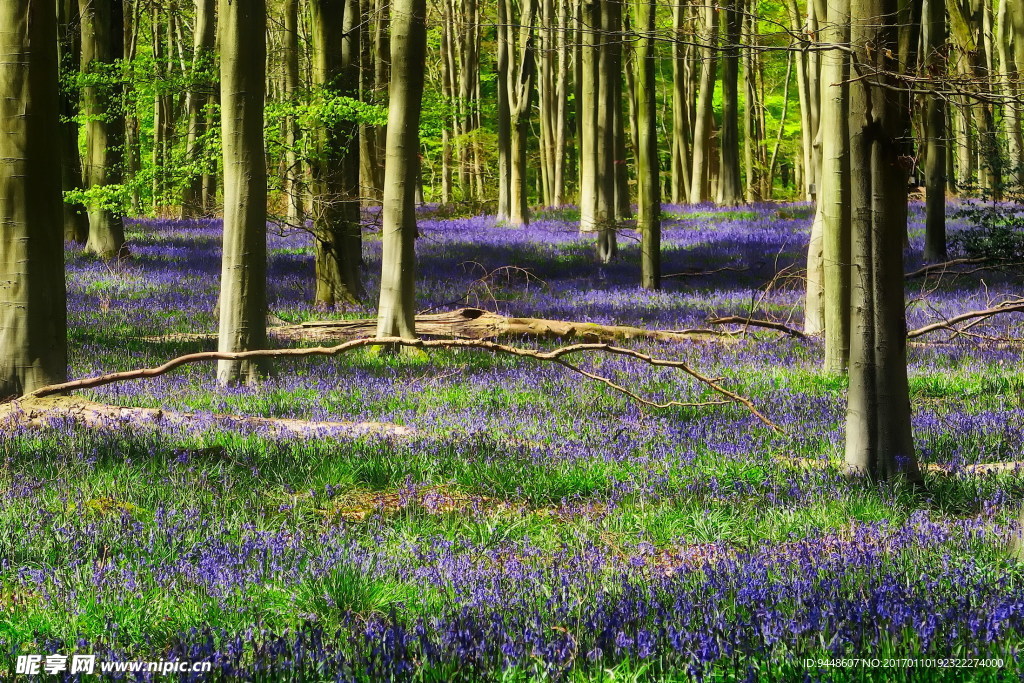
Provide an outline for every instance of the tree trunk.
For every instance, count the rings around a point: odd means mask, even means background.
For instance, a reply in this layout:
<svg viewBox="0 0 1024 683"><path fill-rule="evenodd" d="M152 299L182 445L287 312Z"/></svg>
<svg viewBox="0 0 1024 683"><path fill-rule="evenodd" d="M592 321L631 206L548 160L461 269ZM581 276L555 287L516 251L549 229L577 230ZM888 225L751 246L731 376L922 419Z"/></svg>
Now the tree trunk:
<svg viewBox="0 0 1024 683"><path fill-rule="evenodd" d="M285 165L283 188L287 205L287 219L291 225L300 225L305 221L304 208L304 166L298 150L302 133L295 115L289 112L284 119ZM283 96L288 106L295 107L300 104L298 100L300 89L299 62L299 0L284 0L282 9L283 13L282 57L283 63Z"/></svg>
<svg viewBox="0 0 1024 683"><path fill-rule="evenodd" d="M205 146L203 138L206 133L206 114L203 110L208 103L213 88L212 71L215 58L216 36L215 0L195 0L194 47L191 69L190 87L186 99L187 134L186 145L187 180L181 208L184 217L194 217L205 213L202 198L203 177L208 172Z"/></svg>
<svg viewBox="0 0 1024 683"><path fill-rule="evenodd" d="M61 161L60 110L56 14L53 0L4 0L0 5L0 121L4 131L0 136L0 398L20 395L46 385L66 380L67 356L62 207L60 165Z"/></svg>
<svg viewBox="0 0 1024 683"><path fill-rule="evenodd" d="M848 89L842 86L850 77L847 53L838 48L821 53L821 68L820 127L828 133L823 135L820 184L815 220L820 221L823 244L823 265L824 287L823 320L825 336L825 372L835 374L845 373L849 362L850 332L849 320L851 276L850 272L851 252L849 106ZM823 43L840 46L848 45L849 0L830 0L824 27L821 31Z"/></svg>
<svg viewBox="0 0 1024 683"><path fill-rule="evenodd" d="M660 246L661 238L661 192L658 154L656 88L656 57L654 39L656 27L656 13L654 4L645 0L633 0L634 22L639 34L636 39L635 68L637 126L638 130L637 157L638 208L637 222L641 235L641 286L646 289L655 290L661 287L661 270Z"/></svg>
<svg viewBox="0 0 1024 683"><path fill-rule="evenodd" d="M105 78L92 80L83 90L82 107L85 115L86 159L83 170L87 187L96 194L123 182L122 173L124 138L124 119L120 112L120 75L112 72L113 65L123 57L123 0L78 0L82 25L82 42L81 69L84 74L106 74ZM92 196L89 202L89 235L86 249L104 258L112 258L120 253L124 244L123 217L102 197Z"/></svg>
<svg viewBox="0 0 1024 683"><path fill-rule="evenodd" d="M947 116L945 99L936 95L926 96L925 126L926 140L926 220L924 258L927 262L939 263L948 260L947 251L945 203L947 184L946 168L947 160L946 138L947 134ZM943 51L946 44L946 21L945 6L942 0L925 0L927 8L924 59L924 66L929 76L940 81L946 73L947 66Z"/></svg>
<svg viewBox="0 0 1024 683"><path fill-rule="evenodd" d="M416 231L415 194L419 164L419 123L423 91L426 54L426 0L393 0L391 24L391 86L390 90L382 225L383 235L382 270L377 332L378 337L398 336L405 338L415 338L415 239Z"/></svg>
<svg viewBox="0 0 1024 683"><path fill-rule="evenodd" d="M600 12L600 55L598 61L598 80L597 85L598 103L596 138L596 207L595 216L598 232L598 255L601 263L609 263L617 253L616 231L616 172L615 165L617 146L616 130L618 122L615 112L621 108L621 102L617 95L616 81L621 80L621 59L617 58L618 35L621 30L621 0L602 0Z"/></svg>
<svg viewBox="0 0 1024 683"><path fill-rule="evenodd" d="M690 175L690 202L694 204L711 201L711 168L710 159L712 152L711 134L713 126L713 99L716 79L717 37L717 9L713 4L709 3L701 9L702 18L700 38L701 44L699 65L700 73L698 102L694 126L692 154L692 171Z"/></svg>
<svg viewBox="0 0 1024 683"><path fill-rule="evenodd" d="M219 0L219 36L222 114L221 118L224 174L224 226L218 351L233 352L265 348L266 342L266 264L267 260L266 225L267 174L263 143L266 62L266 0L250 0L244 3L233 0ZM249 361L218 361L218 381L223 385L256 380L266 369L261 363Z"/></svg>
<svg viewBox="0 0 1024 683"><path fill-rule="evenodd" d="M1010 98L1004 108L1003 126L1008 141L1009 163L1009 171L1014 175L1015 183L1020 186L1024 180L1024 131L1022 131L1022 103L1019 98L1024 97L1024 86L1021 82L1021 78L1024 73L1024 7L1021 3L1008 0L1000 0L998 23L1000 35L998 39L1000 62L1002 66L1002 83L1004 94Z"/></svg>
<svg viewBox="0 0 1024 683"><path fill-rule="evenodd" d="M597 211L598 155L600 147L598 136L598 112L599 108L598 87L601 42L598 34L601 20L601 6L599 0L582 0L579 21L581 33L579 91L577 115L580 142L579 181L580 231L593 232L598 230Z"/></svg>
<svg viewBox="0 0 1024 683"><path fill-rule="evenodd" d="M507 222L512 225L522 226L528 224L526 134L533 89L534 71L534 29L537 6L537 0L522 0L520 16L513 20L513 0L498 0L498 16L499 42L504 43L504 68L499 68L499 89L504 89L508 112L508 135L504 152L506 174L498 180L506 187L507 207Z"/></svg>
<svg viewBox="0 0 1024 683"><path fill-rule="evenodd" d="M734 206L743 202L744 194L741 179L740 162L739 113L739 72L741 29L741 17L739 0L729 0L725 8L724 55L722 59L722 125L719 138L720 164L717 200L718 205Z"/></svg>
<svg viewBox="0 0 1024 683"><path fill-rule="evenodd" d="M690 13L688 0L682 0L673 5L673 27L677 39L673 46L672 75L672 145L671 202L678 204L684 203L688 200L690 182L689 178L692 162L689 136L691 132L691 93L687 87L690 78L691 66L688 62L690 49L682 38L686 33Z"/></svg>
<svg viewBox="0 0 1024 683"><path fill-rule="evenodd" d="M907 221L906 200L907 167L900 156L907 99L899 92L873 85L869 79L859 78L850 83L849 123L851 135L852 276L850 379L846 427L846 464L851 470L881 481L902 475L917 483L921 478L914 451L906 361L906 332L902 254ZM889 74L899 69L898 30L895 0L853 0L851 7L851 41L859 68L870 69L872 74ZM883 85L897 85L895 77L882 75Z"/></svg>
<svg viewBox="0 0 1024 683"><path fill-rule="evenodd" d="M84 185L79 147L79 124L76 118L79 112L77 86L68 84L68 79L64 78L61 83L60 98L60 117L62 188L64 192L81 190ZM77 0L57 0L58 22L58 65L62 75L77 74L81 57L80 24ZM88 237L88 214L85 206L80 203L63 202L64 240L85 244Z"/></svg>
<svg viewBox="0 0 1024 683"><path fill-rule="evenodd" d="M358 124L353 120L329 120L320 129L313 172L313 220L315 276L315 304L327 307L358 301L362 295L359 273L361 257L359 185ZM327 102L339 97L358 98L358 12L355 0L310 0L313 50L313 80ZM346 34L345 27L350 24L354 29Z"/></svg>

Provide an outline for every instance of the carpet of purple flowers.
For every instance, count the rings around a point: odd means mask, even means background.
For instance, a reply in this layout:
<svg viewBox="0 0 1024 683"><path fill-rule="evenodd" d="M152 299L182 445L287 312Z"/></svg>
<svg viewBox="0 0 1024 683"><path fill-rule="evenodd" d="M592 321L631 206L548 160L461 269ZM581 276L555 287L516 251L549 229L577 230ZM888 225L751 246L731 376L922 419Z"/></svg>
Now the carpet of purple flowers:
<svg viewBox="0 0 1024 683"><path fill-rule="evenodd" d="M1016 680L1024 627L1024 573L1004 551L1024 482L1019 474L957 474L964 464L1022 459L1024 375L1020 348L936 333L909 351L915 431L922 461L950 466L953 474L929 474L927 493L847 479L835 468L794 468L781 458L836 459L841 449L845 381L820 374L821 342L758 331L733 344L629 344L650 354L686 360L752 400L786 432L776 435L743 410L731 407L648 409L562 368L468 351L432 353L427 359L364 354L277 363L275 376L255 388L217 389L211 366L191 366L157 379L112 385L88 394L95 401L198 412L193 424L159 430L127 424L92 430L70 425L0 434L0 673L18 653L94 653L111 659L212 659L216 680L889 680L892 670L806 665L806 660L846 658L1001 658L1003 668L901 669L907 680ZM637 242L624 230L620 261L600 267L568 211L543 212L527 230L499 227L489 218L422 217L417 307L425 311L474 305L514 315L677 329L700 328L714 315L757 315L799 325L810 210L805 205L760 205L730 211L704 207L666 207L665 290L653 294L638 288ZM71 374L76 377L151 365L212 344L173 335L215 331L219 222L138 221L130 226L131 259L108 265L68 247ZM312 309L312 260L308 234L274 234L270 235L270 312L285 321L373 316L373 307L328 311ZM910 327L980 307L1021 290L1013 274L986 271L958 278L913 280L907 289ZM212 413L397 423L414 428L415 436L399 439L371 435L284 439L263 432L227 432L200 416ZM596 357L585 364L651 398L707 400L706 390L669 369ZM1022 317L1011 313L972 328L974 333L1023 337ZM381 251L369 221L366 246L366 289L375 292ZM921 207L914 207L908 267L919 265Z"/></svg>

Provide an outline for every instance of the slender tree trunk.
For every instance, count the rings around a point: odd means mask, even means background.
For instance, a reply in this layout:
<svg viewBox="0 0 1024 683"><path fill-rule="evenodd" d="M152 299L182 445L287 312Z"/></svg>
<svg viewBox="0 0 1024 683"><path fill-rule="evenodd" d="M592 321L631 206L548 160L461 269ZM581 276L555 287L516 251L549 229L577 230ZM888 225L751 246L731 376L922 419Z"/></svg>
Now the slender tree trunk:
<svg viewBox="0 0 1024 683"><path fill-rule="evenodd" d="M690 203L696 203L711 201L711 164L712 146L711 135L713 127L713 100L716 77L716 50L718 30L717 8L713 4L709 3L701 9L702 20L700 38L702 45L700 52L700 71L699 96L694 127L692 155L692 171L690 177Z"/></svg>
<svg viewBox="0 0 1024 683"><path fill-rule="evenodd" d="M0 398L17 396L49 384L66 381L67 356L62 207L60 165L61 161L60 110L56 13L53 0L4 0L0 5L0 121L4 131L0 135Z"/></svg>
<svg viewBox="0 0 1024 683"><path fill-rule="evenodd" d="M528 221L527 194L526 139L534 76L534 29L537 6L537 0L522 0L519 18L513 19L514 6L512 0L498 0L498 20L500 51L499 79L498 88L504 90L504 100L508 109L508 122L507 141L504 135L500 136L499 143L504 143L505 175L498 181L506 188L507 206L507 221L512 225L526 225Z"/></svg>
<svg viewBox="0 0 1024 683"><path fill-rule="evenodd" d="M864 77L849 84L850 93L852 257L853 265L851 312L852 336L846 434L846 463L850 469L880 481L902 475L915 482L920 480L912 436L906 362L906 332L902 254L906 228L906 186L908 171L900 156L907 99L898 92L874 85ZM895 0L852 0L851 5L851 40L860 68L887 75L899 68L898 30ZM884 85L893 85L894 77L883 75Z"/></svg>
<svg viewBox="0 0 1024 683"><path fill-rule="evenodd" d="M124 120L119 111L121 87L119 74L112 73L113 65L123 57L123 6L121 0L80 0L79 6L82 25L82 73L87 74L106 74L106 78L93 80L83 88L82 108L86 117L85 129L87 152L83 170L87 187L96 192L121 183L124 141ZM124 244L123 218L97 197L89 202L89 234L87 250L104 258L112 258L120 253Z"/></svg>
<svg viewBox="0 0 1024 683"><path fill-rule="evenodd" d="M601 41L600 35L601 7L599 0L582 0L580 15L580 62L579 91L577 117L580 142L579 176L580 194L580 229L584 232L598 231L597 208L598 157L600 145L598 133L598 112L599 108L598 89Z"/></svg>
<svg viewBox="0 0 1024 683"><path fill-rule="evenodd" d="M266 62L266 0L219 0L219 36L222 114L221 118L224 167L224 231L220 299L219 352L232 352L265 348L267 315L266 274L267 253L266 234L267 173L263 144ZM259 363L251 361L218 361L218 380L223 385L256 380L267 369Z"/></svg>
<svg viewBox="0 0 1024 683"><path fill-rule="evenodd" d="M947 260L947 250L945 204L947 180L946 172L947 158L947 115L945 101L941 96L926 96L925 108L926 156L926 221L924 259L929 262L943 262ZM926 0L926 25L924 59L925 68L931 77L941 80L946 73L947 65L943 50L946 43L946 21L945 6L942 0Z"/></svg>
<svg viewBox="0 0 1024 683"><path fill-rule="evenodd" d="M598 256L602 263L609 263L617 253L616 229L616 191L617 127L622 122L617 120L615 112L621 108L621 101L614 83L621 79L621 60L615 52L622 24L621 15L621 0L602 0L600 14L601 40L602 44L598 61L598 105L596 138L597 146L596 218L598 227Z"/></svg>
<svg viewBox="0 0 1024 683"><path fill-rule="evenodd" d="M658 155L656 90L656 55L655 51L656 9L654 4L645 0L633 0L634 22L638 32L634 62L636 87L636 107L638 123L637 163L638 205L637 223L641 234L641 286L646 289L655 290L660 288L661 270L660 248L661 236L661 190Z"/></svg>
<svg viewBox="0 0 1024 683"><path fill-rule="evenodd" d="M1001 89L1008 100L1004 107L1003 120L1004 134L1007 140L1009 166L1008 170L1014 177L1014 184L1021 185L1024 180L1024 131L1022 131L1022 103L1018 100L1024 96L1024 88L1021 83L1021 76L1024 71L1024 7L1021 3L1008 0L1000 0L998 19L999 34L997 38L1002 75L1001 80Z"/></svg>
<svg viewBox="0 0 1024 683"><path fill-rule="evenodd" d="M688 201L689 173L692 162L690 154L688 134L690 130L689 109L689 94L686 88L689 70L687 64L688 50L684 39L689 14L688 9L688 0L681 0L673 4L673 27L676 39L673 45L672 76L672 147L671 202L678 204Z"/></svg>
<svg viewBox="0 0 1024 683"><path fill-rule="evenodd" d="M821 189L818 198L815 221L821 223L823 254L823 321L825 336L825 372L835 374L846 372L849 358L850 338L849 314L851 292L851 250L849 105L848 89L842 86L850 77L847 53L838 48L821 53L821 67L820 127L827 132L822 139ZM849 46L847 31L849 23L849 0L831 0L821 32L823 43L838 46Z"/></svg>
<svg viewBox="0 0 1024 683"><path fill-rule="evenodd" d="M739 67L740 57L741 21L739 0L729 0L725 8L724 55L722 59L722 127L720 133L720 170L717 199L717 204L731 206L744 202L740 168L739 105Z"/></svg>
<svg viewBox="0 0 1024 683"><path fill-rule="evenodd" d="M298 226L304 222L304 166L298 148L301 142L301 131L296 116L292 113L288 113L284 121L285 167L283 189L286 197L288 222ZM283 69L283 95L287 104L292 107L298 106L300 89L299 62L300 49L299 44L299 0L284 0L282 7L283 17L282 53Z"/></svg>
<svg viewBox="0 0 1024 683"><path fill-rule="evenodd" d="M313 219L315 278L315 304L332 308L336 304L357 302L362 295L359 277L360 251L360 229L358 145L358 124L351 120L333 120L326 123L319 132L316 158L313 167ZM358 98L358 7L353 0L310 0L313 53L313 80L326 100L342 97ZM351 23L355 28L347 35L344 28Z"/></svg>
<svg viewBox="0 0 1024 683"><path fill-rule="evenodd" d="M555 121L552 190L553 194L551 203L556 206L562 206L565 202L565 174L567 131L567 106L570 65L569 40L567 34L570 29L569 12L570 2L559 2L558 27L556 41L558 60L555 78Z"/></svg>
<svg viewBox="0 0 1024 683"><path fill-rule="evenodd" d="M79 150L79 125L76 119L79 111L77 86L70 83L69 75L78 73L81 51L79 30L80 26L77 0L57 0L58 40L58 63L62 78L60 94L60 117L62 188L65 192L83 189L82 165ZM88 215L85 206L80 203L63 202L64 240L84 244L88 237Z"/></svg>
<svg viewBox="0 0 1024 683"><path fill-rule="evenodd" d="M389 103L383 213L383 257L377 333L379 337L396 336L415 339L415 239L416 231L415 194L419 164L419 124L423 90L426 55L426 0L392 0L391 47L392 75Z"/></svg>
<svg viewBox="0 0 1024 683"><path fill-rule="evenodd" d="M210 76L215 58L216 37L215 0L195 0L194 49L191 68L192 74L186 100L187 133L186 146L186 156L188 177L182 202L182 212L184 216L202 215L205 211L202 201L203 178L207 171L206 152L203 137L206 132L206 114L203 110L208 102L214 85Z"/></svg>

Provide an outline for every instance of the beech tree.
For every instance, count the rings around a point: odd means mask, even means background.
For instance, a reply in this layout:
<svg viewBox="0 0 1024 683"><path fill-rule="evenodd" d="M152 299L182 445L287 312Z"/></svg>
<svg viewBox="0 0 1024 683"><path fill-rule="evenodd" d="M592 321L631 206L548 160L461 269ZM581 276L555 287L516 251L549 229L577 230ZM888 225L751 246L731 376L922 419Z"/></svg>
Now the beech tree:
<svg viewBox="0 0 1024 683"><path fill-rule="evenodd" d="M909 100L900 91L893 75L900 71L899 30L896 0L852 0L850 8L850 41L856 67L849 82L850 194L852 237L851 304L849 310L851 331L850 374L846 427L846 463L850 469L882 481L901 475L912 481L920 480L911 428L906 356L906 325L904 291L903 248L907 224L907 183L911 166L901 145Z"/></svg>
<svg viewBox="0 0 1024 683"><path fill-rule="evenodd" d="M641 285L646 289L659 289L661 284L661 191L657 137L656 62L653 37L656 26L655 5L645 0L633 0L634 25L638 31L636 50L634 61L636 88L635 106L637 113L637 152L638 200L637 224L641 234Z"/></svg>
<svg viewBox="0 0 1024 683"><path fill-rule="evenodd" d="M0 204L0 398L14 397L66 378L67 355L61 177L61 149L57 38L57 14L52 0L6 0L0 4Z"/></svg>
<svg viewBox="0 0 1024 683"><path fill-rule="evenodd" d="M125 130L124 119L120 112L121 78L117 70L119 62L124 56L124 29L123 0L79 0L82 42L81 49L81 70L85 81L82 91L82 113L85 118L84 128L86 143L84 170L85 184L92 193L88 203L89 227L87 250L105 258L111 258L120 254L125 242L123 220L117 205L117 200L106 192L123 182L123 163Z"/></svg>
<svg viewBox="0 0 1024 683"><path fill-rule="evenodd" d="M266 266L267 256L266 233L267 174L263 143L266 61L266 0L219 0L219 30L224 182L224 225L220 299L218 351L233 352L265 348L266 343ZM223 385L255 381L266 371L260 361L220 360L218 364L218 381Z"/></svg>
<svg viewBox="0 0 1024 683"><path fill-rule="evenodd" d="M418 183L419 125L425 74L426 40L426 0L392 0L390 29L391 83L389 100L382 226L383 256L377 332L378 337L396 336L415 339L415 285L416 187Z"/></svg>

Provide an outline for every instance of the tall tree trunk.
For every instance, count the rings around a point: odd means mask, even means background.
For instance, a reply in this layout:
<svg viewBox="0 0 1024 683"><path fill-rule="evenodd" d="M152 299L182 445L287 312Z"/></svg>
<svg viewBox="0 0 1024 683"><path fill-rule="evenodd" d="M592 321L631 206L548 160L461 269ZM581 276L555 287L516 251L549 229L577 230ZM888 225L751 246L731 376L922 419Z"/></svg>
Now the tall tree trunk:
<svg viewBox="0 0 1024 683"><path fill-rule="evenodd" d="M850 271L851 251L849 105L848 89L842 86L850 77L847 52L838 47L822 53L821 67L820 127L828 133L823 135L820 183L815 221L821 223L823 251L823 321L825 336L825 372L835 374L846 372L849 358L850 338L849 320L851 277ZM836 46L848 46L849 0L830 0L821 35L823 43Z"/></svg>
<svg viewBox="0 0 1024 683"><path fill-rule="evenodd" d="M61 145L56 13L53 0L4 0L0 5L0 121L4 131L0 135L0 398L17 396L46 385L66 380L67 348L61 184Z"/></svg>
<svg viewBox="0 0 1024 683"><path fill-rule="evenodd" d="M499 70L499 88L505 90L505 99L508 109L508 128L507 147L504 151L506 174L498 182L506 186L507 220L511 225L526 225L528 221L527 196L527 172L526 139L534 76L534 28L537 9L537 0L522 0L519 17L513 20L514 8L513 0L498 0L498 16L499 42L504 44L504 65Z"/></svg>
<svg viewBox="0 0 1024 683"><path fill-rule="evenodd" d="M912 436L906 362L906 331L902 253L907 221L906 191L908 168L901 158L901 139L904 133L906 98L899 92L871 84L866 73L882 74L883 85L896 85L896 79L886 74L899 70L898 30L895 0L852 0L851 5L851 42L860 71L850 85L849 123L851 134L851 192L853 287L850 311L852 335L846 433L846 463L850 469L880 481L902 475L913 481L921 481Z"/></svg>
<svg viewBox="0 0 1024 683"><path fill-rule="evenodd" d="M1021 3L1008 0L1000 0L998 19L999 34L996 41L999 47L999 58L1001 66L1001 89L1008 100L1004 107L1003 122L1004 134L1007 139L1009 170L1013 175L1015 184L1020 185L1024 182L1024 131L1022 131L1022 104L1019 100L1024 96L1024 88L1021 83L1021 76L1024 71L1024 7Z"/></svg>
<svg viewBox="0 0 1024 683"><path fill-rule="evenodd" d="M638 205L637 223L641 234L641 286L646 289L655 290L661 287L661 270L660 246L661 238L661 188L659 170L657 128L655 31L656 27L656 6L647 0L633 0L634 23L638 32L634 62L636 89L636 107L638 123L637 165Z"/></svg>
<svg viewBox="0 0 1024 683"><path fill-rule="evenodd" d="M65 192L83 189L82 165L79 150L79 125L76 117L79 111L77 85L72 84L69 75L78 73L81 47L79 30L80 24L77 0L57 0L58 36L58 63L62 78L60 93L60 117L62 188ZM64 240L85 244L88 237L88 214L85 206L80 203L63 202Z"/></svg>
<svg viewBox="0 0 1024 683"><path fill-rule="evenodd" d="M947 249L945 204L947 184L946 168L947 162L947 116L945 99L936 95L926 96L925 129L926 137L926 220L924 258L930 262L942 262L947 260ZM924 61L925 68L930 76L940 81L946 73L947 66L944 47L946 43L946 20L945 5L942 0L926 0L926 23Z"/></svg>
<svg viewBox="0 0 1024 683"><path fill-rule="evenodd" d="M426 0L392 0L391 35L391 49L392 75L389 102L383 212L383 256L377 332L378 337L396 336L415 339L415 242L416 230L415 195L419 165L419 126L426 56Z"/></svg>
<svg viewBox="0 0 1024 683"><path fill-rule="evenodd" d="M316 280L315 301L317 305L331 307L341 303L355 303L362 295L359 278L360 250L360 217L358 165L358 124L353 120L332 120L326 122L319 133L316 159L313 165L313 221L315 276ZM339 97L358 98L358 14L354 0L310 0L313 53L313 80L327 102ZM354 29L346 36L345 27L350 23Z"/></svg>
<svg viewBox="0 0 1024 683"><path fill-rule="evenodd" d="M570 58L568 33L571 25L569 8L572 3L564 1L559 3L558 28L556 42L558 58L555 80L555 93L556 103L555 107L554 160L554 175L552 181L552 205L561 206L565 203L565 175L567 132L567 105L570 69Z"/></svg>
<svg viewBox="0 0 1024 683"><path fill-rule="evenodd" d="M621 0L602 0L600 15L601 45L598 63L598 77L597 90L599 103L597 117L596 141L597 145L596 217L598 232L598 256L602 263L609 263L617 253L616 229L616 188L617 130L621 121L617 119L615 111L621 110L621 103L615 83L621 79L621 60L616 52L621 25Z"/></svg>
<svg viewBox="0 0 1024 683"><path fill-rule="evenodd" d="M186 143L186 157L188 177L182 202L182 214L187 217L201 215L206 212L202 200L203 177L207 172L206 152L204 143L206 114L203 110L208 103L214 86L211 74L215 58L216 36L215 0L195 0L195 15L190 85L186 99L187 134Z"/></svg>
<svg viewBox="0 0 1024 683"><path fill-rule="evenodd" d="M684 39L689 13L688 0L680 0L673 4L673 28L677 40L673 43L672 78L672 133L671 202L678 204L686 202L689 196L689 174L692 162L689 147L690 119L689 115L690 99L687 85L689 70L687 62L689 51Z"/></svg>
<svg viewBox="0 0 1024 683"><path fill-rule="evenodd" d="M87 187L97 193L122 182L122 171L124 140L124 120L120 113L120 75L112 72L115 63L123 57L123 0L78 0L82 26L82 73L87 74L105 74L104 78L92 79L83 89L82 107L86 118L85 131L87 151L83 170ZM120 253L124 244L123 218L98 196L89 201L89 236L86 249L104 258L112 258Z"/></svg>
<svg viewBox="0 0 1024 683"><path fill-rule="evenodd" d="M690 175L690 202L694 204L711 201L711 165L712 145L711 136L713 125L713 100L716 77L716 65L718 25L717 9L713 4L709 3L701 8L701 31L699 40L702 44L699 61L700 76L698 102L694 127L692 154L692 171Z"/></svg>
<svg viewBox="0 0 1024 683"><path fill-rule="evenodd" d="M302 133L294 113L289 112L284 119L285 169L283 187L287 204L287 218L289 223L300 226L304 221L304 165L298 150ZM299 0L284 0L282 7L283 15L282 55L283 67L283 95L286 102L291 108L299 105L300 82L299 67L300 46L299 35Z"/></svg>
<svg viewBox="0 0 1024 683"><path fill-rule="evenodd" d="M580 72L578 80L579 91L577 117L580 142L579 181L580 231L591 232L598 231L597 208L598 158L600 146L598 132L598 112L599 108L598 87L601 41L600 35L601 7L599 0L581 0L579 21L580 31Z"/></svg>
<svg viewBox="0 0 1024 683"><path fill-rule="evenodd" d="M267 173L263 139L266 63L266 0L219 0L219 36L222 114L221 118L224 174L224 225L218 351L233 352L264 348L266 344L266 318L267 310L266 277L267 249L266 236ZM253 361L223 361L218 361L218 380L223 386L256 379L267 370L263 364Z"/></svg>
<svg viewBox="0 0 1024 683"><path fill-rule="evenodd" d="M722 125L720 133L720 170L717 199L717 204L731 206L742 203L744 195L741 180L740 163L739 114L739 65L740 59L741 17L739 0L729 0L725 8L724 55L722 61Z"/></svg>

